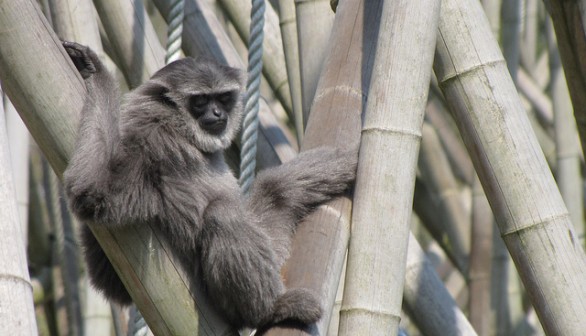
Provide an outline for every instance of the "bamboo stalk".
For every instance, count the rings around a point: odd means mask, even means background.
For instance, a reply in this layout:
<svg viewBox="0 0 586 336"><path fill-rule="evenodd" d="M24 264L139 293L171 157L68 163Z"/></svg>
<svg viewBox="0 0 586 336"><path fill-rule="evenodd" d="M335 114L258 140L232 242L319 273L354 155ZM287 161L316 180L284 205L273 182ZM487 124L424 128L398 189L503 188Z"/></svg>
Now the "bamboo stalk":
<svg viewBox="0 0 586 336"><path fill-rule="evenodd" d="M11 168L5 117L2 105L0 100L0 207L3 211L0 211L0 257L0 300L2 307L2 312L0 316L0 335L32 335L37 334L37 327L33 302L33 291L27 267L26 246L19 217Z"/></svg>
<svg viewBox="0 0 586 336"><path fill-rule="evenodd" d="M476 335L476 333L452 297L448 292L427 259L424 252L412 233L409 237L404 293L404 308L421 332L425 335L434 336L462 335L471 336Z"/></svg>
<svg viewBox="0 0 586 336"><path fill-rule="evenodd" d="M374 46L382 1L372 1L367 4L363 1L348 1L339 4L327 55L313 104L311 116L306 128L302 151L322 145L337 146L357 146L360 135L361 115L367 90L363 85L369 82ZM285 325L273 327L265 335L289 335L326 334L329 323L331 309L334 303L349 236L349 219L351 204L348 198L343 197L318 208L300 224L293 242L291 256L284 267L283 272L288 287L303 287L311 289L320 296L324 315L317 325L301 330Z"/></svg>
<svg viewBox="0 0 586 336"><path fill-rule="evenodd" d="M586 325L583 318L586 314L586 301L581 293L586 293L586 257L573 230L568 214L515 90L514 85L506 70L504 61L479 3L459 0L447 0L442 3L442 11L435 65L435 70L442 89L450 105L492 208L500 230L546 332L553 335L571 335L580 334Z"/></svg>
<svg viewBox="0 0 586 336"><path fill-rule="evenodd" d="M127 0L123 1L113 0L95 0L95 5L106 32L122 71L132 89L147 80L150 76L164 65L165 50L160 43L141 0Z"/></svg>
<svg viewBox="0 0 586 336"><path fill-rule="evenodd" d="M299 54L299 67L301 83L302 97L302 105L304 126L308 123L309 115L316 91L326 53L334 20L334 15L327 1L319 0L295 0Z"/></svg>
<svg viewBox="0 0 586 336"><path fill-rule="evenodd" d="M463 203L462 196L458 188L457 183L450 166L437 134L433 128L428 124L424 124L423 129L423 137L419 154L419 166L422 179L434 195L437 200L439 209L440 223L446 235L442 238L448 241L447 245L450 249L449 255L453 255L456 268L457 268L466 276L468 272L468 256L470 252L470 215Z"/></svg>
<svg viewBox="0 0 586 336"><path fill-rule="evenodd" d="M491 253L493 249L493 234L494 218L491 211L486 196L478 178L475 173L475 179L473 183L471 246L469 280L469 299L470 321L480 336L490 335L491 323L492 319L491 312L491 272L492 268L491 261Z"/></svg>
<svg viewBox="0 0 586 336"><path fill-rule="evenodd" d="M19 214L19 222L22 227L23 238L26 243L28 236L28 223L29 189L29 153L30 135L24 124L20 118L14 106L4 94L4 107L7 129L8 144L10 149L10 156L11 170L13 173L16 194L16 198ZM2 98L0 98L1 105Z"/></svg>
<svg viewBox="0 0 586 336"><path fill-rule="evenodd" d="M560 55L574 109L574 115L580 136L582 151L586 151L586 94L586 59L584 55L586 52L586 13L583 1L568 1L552 0L547 2L547 7L552 19L555 30Z"/></svg>
<svg viewBox="0 0 586 336"><path fill-rule="evenodd" d="M279 7L280 27L282 38L288 77L292 100L293 119L299 145L302 142L304 130L303 111L302 102L301 83L299 65L299 56L298 39L295 8L294 2L289 0L279 0Z"/></svg>
<svg viewBox="0 0 586 336"><path fill-rule="evenodd" d="M577 129L575 120L572 115L572 107L567 85L561 64L554 35L551 25L548 30L548 41L550 53L551 93L553 105L557 164L555 175L562 196L570 214L571 219L577 234L583 241L585 229L583 201L583 182L581 174L581 151Z"/></svg>
<svg viewBox="0 0 586 336"><path fill-rule="evenodd" d="M520 59L520 52L519 48L520 44L521 22L521 10L522 4L521 0L507 0L502 2L501 13L501 37L503 53L510 73L514 83L517 83L517 72Z"/></svg>
<svg viewBox="0 0 586 336"><path fill-rule="evenodd" d="M352 226L343 302L340 314L340 335L366 335L397 334L399 326L408 242L418 155L421 139L423 118L428 94L439 13L440 1L406 1L387 2L383 4L379 31L386 32L378 36L370 86L363 126L352 216Z"/></svg>

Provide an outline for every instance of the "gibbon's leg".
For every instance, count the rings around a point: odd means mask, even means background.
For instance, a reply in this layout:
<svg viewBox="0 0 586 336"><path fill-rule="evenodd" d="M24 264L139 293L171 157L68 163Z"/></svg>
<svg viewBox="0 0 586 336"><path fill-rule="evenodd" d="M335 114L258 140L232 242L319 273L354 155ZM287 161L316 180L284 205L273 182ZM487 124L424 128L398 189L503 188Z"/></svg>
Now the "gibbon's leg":
<svg viewBox="0 0 586 336"><path fill-rule="evenodd" d="M357 161L357 149L337 149L329 147L322 147L300 153L295 159L280 166L264 170L259 173L252 187L249 202L251 209L260 219L260 225L271 238L277 255L277 262L280 267L288 256L291 239L297 224L301 219L317 206L341 194L350 187L355 178Z"/></svg>
<svg viewBox="0 0 586 336"><path fill-rule="evenodd" d="M318 320L322 313L320 304L312 293L304 289L285 290L271 244L264 232L253 224L256 219L253 214L247 213L237 200L216 200L209 205L204 214L204 224L201 239L201 263L203 278L210 297L235 327L258 327L290 319L309 324Z"/></svg>

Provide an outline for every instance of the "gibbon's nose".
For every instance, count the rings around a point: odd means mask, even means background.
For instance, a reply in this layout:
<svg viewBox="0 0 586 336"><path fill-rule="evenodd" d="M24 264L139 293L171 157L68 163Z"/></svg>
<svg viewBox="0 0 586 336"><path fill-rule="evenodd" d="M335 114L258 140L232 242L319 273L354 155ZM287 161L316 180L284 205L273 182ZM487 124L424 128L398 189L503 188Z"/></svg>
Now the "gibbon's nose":
<svg viewBox="0 0 586 336"><path fill-rule="evenodd" d="M220 116L221 118L222 114L220 110L216 108L215 107L212 111L213 115L219 119L221 119Z"/></svg>

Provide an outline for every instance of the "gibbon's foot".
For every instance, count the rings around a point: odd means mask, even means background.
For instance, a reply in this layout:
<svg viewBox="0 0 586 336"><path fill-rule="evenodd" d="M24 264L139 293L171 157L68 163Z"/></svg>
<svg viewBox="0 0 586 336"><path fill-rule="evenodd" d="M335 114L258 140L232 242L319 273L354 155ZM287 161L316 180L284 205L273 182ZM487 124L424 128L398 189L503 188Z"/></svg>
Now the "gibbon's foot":
<svg viewBox="0 0 586 336"><path fill-rule="evenodd" d="M84 79L86 79L92 75L92 74L97 72L96 65L96 60L97 56L89 47L79 44L75 42L63 41L62 44L65 49L79 72Z"/></svg>
<svg viewBox="0 0 586 336"><path fill-rule="evenodd" d="M288 290L279 297L275 303L273 314L270 323L274 324L285 321L291 321L300 322L308 325L316 322L322 317L322 310L320 302L310 290L303 288L293 288Z"/></svg>

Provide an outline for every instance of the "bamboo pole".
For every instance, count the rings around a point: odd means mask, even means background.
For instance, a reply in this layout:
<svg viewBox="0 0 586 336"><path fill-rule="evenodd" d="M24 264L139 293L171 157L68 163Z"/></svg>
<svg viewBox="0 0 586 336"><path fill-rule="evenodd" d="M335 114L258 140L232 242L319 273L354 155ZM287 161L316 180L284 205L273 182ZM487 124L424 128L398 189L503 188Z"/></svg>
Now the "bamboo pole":
<svg viewBox="0 0 586 336"><path fill-rule="evenodd" d="M441 280L431 266L417 240L411 234L409 238L406 268L404 294L404 308L423 335L452 336L460 335L465 336L473 336L477 334L444 286Z"/></svg>
<svg viewBox="0 0 586 336"><path fill-rule="evenodd" d="M383 3L380 25L376 48L367 104L362 130L361 142L352 216L352 226L343 302L340 314L340 335L368 335L397 334L400 320L408 240L411 218L414 188L423 120L429 87L440 5L440 1L412 1L406 0Z"/></svg>
<svg viewBox="0 0 586 336"><path fill-rule="evenodd" d="M575 117L582 146L582 152L586 151L586 95L583 94L586 92L586 59L584 56L584 50L586 50L586 33L584 29L586 26L586 13L584 13L584 1L568 1L553 0L545 2L552 19L558 44L561 59L573 104Z"/></svg>
<svg viewBox="0 0 586 336"><path fill-rule="evenodd" d="M306 128L302 151L322 145L337 146L357 146L360 135L361 115L368 90L368 85L372 68L372 57L377 34L382 1L347 1L339 4L326 58L313 104L311 116ZM286 325L276 326L267 331L265 335L323 335L327 332L331 309L334 303L349 236L349 220L351 203L348 198L342 197L317 209L300 224L293 242L291 256L284 266L283 273L288 287L303 287L311 289L320 296L324 315L317 325L301 330Z"/></svg>
<svg viewBox="0 0 586 336"><path fill-rule="evenodd" d="M469 301L470 321L479 335L484 336L491 335L491 323L492 319L491 304L491 283L492 259L491 255L493 248L493 236L494 218L489 205L488 201L476 174L474 174L475 178L472 187L473 192L472 199L472 218L471 241L470 263L469 276Z"/></svg>
<svg viewBox="0 0 586 336"><path fill-rule="evenodd" d="M34 335L38 333L33 302L33 294L32 287L27 266L26 247L22 232L22 227L20 223L11 168L5 117L2 105L0 100L0 209L0 256L0 300L2 307L0 311L0 335ZM3 5L0 1L0 9ZM0 89L0 98L2 94Z"/></svg>
<svg viewBox="0 0 586 336"><path fill-rule="evenodd" d="M520 44L521 22L521 10L522 4L521 0L507 0L502 2L501 13L501 37L503 53L510 73L514 83L517 83L517 71L520 59L520 52L519 48Z"/></svg>
<svg viewBox="0 0 586 336"><path fill-rule="evenodd" d="M436 132L429 124L424 124L423 131L423 137L419 154L419 166L422 179L428 188L434 195L437 201L440 212L435 216L440 216L440 223L446 235L441 239L448 241L446 245L451 251L447 254L454 256L455 265L465 277L468 272L468 256L470 252L470 215L463 203L463 199L443 148Z"/></svg>
<svg viewBox="0 0 586 336"><path fill-rule="evenodd" d="M10 150L10 161L16 190L16 198L19 214L19 222L23 229L22 231L24 241L27 242L28 236L29 177L29 155L30 135L10 100L4 94L4 108L7 127L7 133L8 143Z"/></svg>
<svg viewBox="0 0 586 336"><path fill-rule="evenodd" d="M334 21L334 15L327 1L319 0L295 0L299 54L299 67L301 83L303 120L305 126L308 121L309 115L316 91L326 53Z"/></svg>
<svg viewBox="0 0 586 336"><path fill-rule="evenodd" d="M289 0L279 0L279 7L280 27L282 38L288 77L292 100L293 117L298 143L302 143L304 129L302 102L301 83L299 66L299 56L298 39L296 17L294 2Z"/></svg>
<svg viewBox="0 0 586 336"><path fill-rule="evenodd" d="M68 156L74 147L75 122L82 107L83 84L75 68L61 48L59 40L48 27L47 22L34 4L26 0L0 2L0 23L0 76L8 94L31 132L59 176L65 168ZM150 326L158 335L193 334L195 330L200 334L222 334L230 332L230 328L225 325L207 303L201 289L195 286L188 288L190 284L178 262L153 232L154 228L147 225L117 230L115 234L105 228L93 225L93 231L116 268L124 271L119 273Z"/></svg>
<svg viewBox="0 0 586 336"><path fill-rule="evenodd" d="M568 209L577 234L583 240L585 230L583 200L583 182L581 174L581 151L577 129L575 120L572 115L572 107L567 85L561 64L556 42L551 25L548 30L548 41L550 53L551 92L554 115L554 122L555 130L554 137L556 145L557 168L555 174L556 178L561 194Z"/></svg>
<svg viewBox="0 0 586 336"><path fill-rule="evenodd" d="M586 325L583 318L586 314L586 258L574 232L566 209L518 97L513 83L506 71L504 60L490 31L489 25L479 3L459 0L446 0L442 4L438 43L434 68L443 91L455 116L460 129L496 218L502 236L510 252L546 332L553 335L575 335L581 333Z"/></svg>
<svg viewBox="0 0 586 336"><path fill-rule="evenodd" d="M552 0L546 2L550 14L554 25L559 50L574 110L574 115L580 136L582 151L586 151L586 94L586 59L584 55L586 52L586 7L583 1L570 1Z"/></svg>
<svg viewBox="0 0 586 336"><path fill-rule="evenodd" d="M161 45L151 22L141 0L95 0L94 3L100 18L106 31L113 50L129 86L133 88L148 80L150 76L164 65L165 50Z"/></svg>

